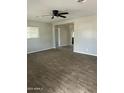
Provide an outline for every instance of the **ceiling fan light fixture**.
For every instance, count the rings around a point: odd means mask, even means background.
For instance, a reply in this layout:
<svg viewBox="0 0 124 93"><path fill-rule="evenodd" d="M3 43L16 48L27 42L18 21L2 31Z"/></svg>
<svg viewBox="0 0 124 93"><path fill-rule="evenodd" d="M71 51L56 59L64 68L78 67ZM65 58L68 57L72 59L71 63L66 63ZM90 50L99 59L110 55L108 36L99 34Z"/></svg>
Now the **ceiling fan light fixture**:
<svg viewBox="0 0 124 93"><path fill-rule="evenodd" d="M88 0L75 0L80 3L81 2L86 2Z"/></svg>

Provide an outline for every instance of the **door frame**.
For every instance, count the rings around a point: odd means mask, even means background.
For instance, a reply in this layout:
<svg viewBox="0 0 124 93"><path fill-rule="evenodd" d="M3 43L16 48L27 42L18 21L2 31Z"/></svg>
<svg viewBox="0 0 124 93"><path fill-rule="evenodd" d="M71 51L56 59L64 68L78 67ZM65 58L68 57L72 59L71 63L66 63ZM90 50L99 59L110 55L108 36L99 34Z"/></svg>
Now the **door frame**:
<svg viewBox="0 0 124 93"><path fill-rule="evenodd" d="M55 48L56 48L60 47L60 28L57 26L55 26L55 31L54 29L55 33ZM57 36L56 37L56 35L57 35Z"/></svg>

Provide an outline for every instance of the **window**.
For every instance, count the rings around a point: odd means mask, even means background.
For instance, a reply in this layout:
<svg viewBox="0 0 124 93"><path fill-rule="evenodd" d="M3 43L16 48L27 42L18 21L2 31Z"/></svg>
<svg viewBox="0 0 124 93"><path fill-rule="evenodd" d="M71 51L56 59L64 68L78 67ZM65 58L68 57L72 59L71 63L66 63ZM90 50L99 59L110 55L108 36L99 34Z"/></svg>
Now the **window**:
<svg viewBox="0 0 124 93"><path fill-rule="evenodd" d="M39 38L39 27L27 27L27 37L28 39L33 38Z"/></svg>

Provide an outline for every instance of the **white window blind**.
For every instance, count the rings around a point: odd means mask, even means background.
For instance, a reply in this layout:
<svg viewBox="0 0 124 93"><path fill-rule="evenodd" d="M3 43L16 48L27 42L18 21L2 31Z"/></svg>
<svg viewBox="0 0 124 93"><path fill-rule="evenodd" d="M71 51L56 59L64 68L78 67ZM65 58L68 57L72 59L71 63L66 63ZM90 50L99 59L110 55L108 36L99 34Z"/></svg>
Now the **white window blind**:
<svg viewBox="0 0 124 93"><path fill-rule="evenodd" d="M28 39L33 38L39 38L39 27L27 27L27 37Z"/></svg>

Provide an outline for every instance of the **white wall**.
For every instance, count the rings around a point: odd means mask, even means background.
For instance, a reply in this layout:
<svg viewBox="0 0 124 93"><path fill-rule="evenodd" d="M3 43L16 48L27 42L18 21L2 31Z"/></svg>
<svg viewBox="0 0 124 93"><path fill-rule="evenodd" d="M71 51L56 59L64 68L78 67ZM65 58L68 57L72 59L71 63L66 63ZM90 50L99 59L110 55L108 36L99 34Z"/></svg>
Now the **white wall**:
<svg viewBox="0 0 124 93"><path fill-rule="evenodd" d="M89 16L91 17L86 17L75 20L74 31L75 31L75 35L74 38L75 36L74 43L75 41L74 46L74 52L82 53L86 54L97 55L97 21L96 16Z"/></svg>
<svg viewBox="0 0 124 93"><path fill-rule="evenodd" d="M27 40L27 52L30 53L44 50L48 49L53 48L53 39L52 35L53 37L52 33L53 35L52 30L52 24L46 23L44 23L33 21L28 20L27 22L27 26L32 26L36 27L34 26L39 27L39 36L41 37L37 38L32 38Z"/></svg>
<svg viewBox="0 0 124 93"><path fill-rule="evenodd" d="M70 23L74 23L74 34L75 32L74 41L74 52L76 52L86 54L93 55L97 55L97 17L95 16L87 16L85 17L81 17L76 19L63 21L64 22L56 22L52 24L55 25L60 25Z"/></svg>
<svg viewBox="0 0 124 93"><path fill-rule="evenodd" d="M75 32L74 41L74 52L76 52L86 54L93 55L97 55L97 17L95 16L88 16L86 17L82 17L77 19L69 20L66 21L53 23L53 28L56 25L61 25L69 23L74 23L74 34ZM39 51L45 50L48 49L53 48L53 45L55 48L55 44L54 41L55 43L54 33L54 29L52 29L52 25L48 23L43 23L39 22L31 21L28 20L28 26L36 26L40 27L40 29L39 34L40 32L40 37L36 39L28 39L27 42L28 50L27 48L28 52L29 53ZM61 46L68 45L70 41L68 40L70 39L66 38L69 34L65 32L69 32L68 29L69 28L65 26L63 27L61 26L60 32L62 36L60 36L61 40L62 40L61 42Z"/></svg>

